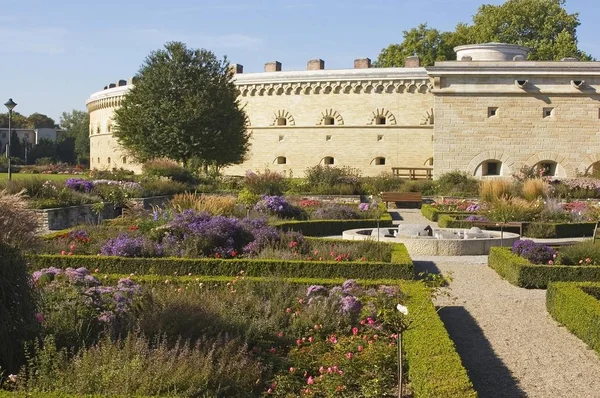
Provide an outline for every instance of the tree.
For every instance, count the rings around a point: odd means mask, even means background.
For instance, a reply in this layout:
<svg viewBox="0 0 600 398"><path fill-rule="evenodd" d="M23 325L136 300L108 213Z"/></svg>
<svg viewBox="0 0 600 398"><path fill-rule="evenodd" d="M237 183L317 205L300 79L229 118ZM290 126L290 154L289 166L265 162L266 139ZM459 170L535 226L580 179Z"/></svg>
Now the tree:
<svg viewBox="0 0 600 398"><path fill-rule="evenodd" d="M417 28L413 28L408 31L403 32L404 41L400 44L393 44L382 50L376 62L376 67L384 67L403 66L406 58L415 54L419 56L422 65L433 65L435 61L452 59L454 55L453 48L448 45L450 32L441 33L436 29L428 28L426 24L420 24Z"/></svg>
<svg viewBox="0 0 600 398"><path fill-rule="evenodd" d="M233 83L227 60L219 61L212 52L202 49L189 49L182 42L168 42L164 48L153 52L147 57L138 73L136 83L123 100L120 108L115 111L115 135L122 146L127 149L139 162L155 158L166 157L189 165L192 160L199 162L205 167L214 165L218 167L242 162L249 146L249 135L245 127L246 117L237 100L237 89Z"/></svg>
<svg viewBox="0 0 600 398"><path fill-rule="evenodd" d="M579 49L577 43L576 29L580 24L577 12L569 15L564 7L565 0L509 0L500 5L482 5L474 16L472 26L460 22L453 32L440 32L423 25L404 32L404 41L399 44L393 44L382 50L375 66L403 66L405 58L415 52L421 59L421 65L426 66L433 65L436 60L454 59L453 47L460 45L493 42L501 42L521 45L531 48L528 60L559 60L565 57L576 57L582 60L592 60L591 56Z"/></svg>
<svg viewBox="0 0 600 398"><path fill-rule="evenodd" d="M89 159L90 148L89 133L89 115L86 111L73 110L70 112L63 112L60 119L60 127L66 131L62 134L66 137L70 137L74 139L75 151L78 163L87 163Z"/></svg>
<svg viewBox="0 0 600 398"><path fill-rule="evenodd" d="M44 128L53 128L57 127L57 126L54 120L46 115L36 112L27 117L26 127L31 129Z"/></svg>
<svg viewBox="0 0 600 398"><path fill-rule="evenodd" d="M27 118L19 113L13 111L11 119L11 128L25 128L27 124ZM0 116L0 128L8 128L8 124L9 120L8 113L2 113Z"/></svg>

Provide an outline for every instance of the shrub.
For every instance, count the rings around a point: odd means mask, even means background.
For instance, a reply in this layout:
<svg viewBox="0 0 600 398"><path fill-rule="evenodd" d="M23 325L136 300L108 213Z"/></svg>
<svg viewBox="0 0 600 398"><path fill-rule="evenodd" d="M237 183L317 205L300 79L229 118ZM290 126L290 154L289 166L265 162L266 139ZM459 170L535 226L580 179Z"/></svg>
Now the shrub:
<svg viewBox="0 0 600 398"><path fill-rule="evenodd" d="M556 256L556 251L547 245L538 244L530 240L517 240L512 247L512 252L528 260L534 264L552 264Z"/></svg>
<svg viewBox="0 0 600 398"><path fill-rule="evenodd" d="M22 248L29 248L37 243L36 231L39 226L39 220L37 214L29 208L28 204L22 193L12 194L7 194L6 191L0 191L0 243L2 243Z"/></svg>
<svg viewBox="0 0 600 398"><path fill-rule="evenodd" d="M539 220L543 222L561 222L570 221L571 218L569 213L565 210L560 201L553 199L547 199L544 204L539 215Z"/></svg>
<svg viewBox="0 0 600 398"><path fill-rule="evenodd" d="M134 257L153 257L162 255L162 248L157 246L149 240L141 236L133 237L126 234L122 234L117 237L110 239L101 247L101 254L107 256Z"/></svg>
<svg viewBox="0 0 600 398"><path fill-rule="evenodd" d="M107 180L122 181L134 181L134 172L130 170L126 170L122 168L117 169L116 167L111 170L104 170L92 169L89 173L89 177L95 179Z"/></svg>
<svg viewBox="0 0 600 398"><path fill-rule="evenodd" d="M31 285L26 262L19 250L8 245L6 241L0 239L0 342L0 379L4 370L15 374L23 360L23 343L35 335L38 324L35 317L37 310L36 297ZM10 231L1 230L5 233Z"/></svg>
<svg viewBox="0 0 600 398"><path fill-rule="evenodd" d="M94 184L90 181L84 179L78 178L71 178L66 180L65 185L67 187L74 190L75 191L88 193L92 191L94 187Z"/></svg>
<svg viewBox="0 0 600 398"><path fill-rule="evenodd" d="M584 177L577 177L579 178L561 179L554 178L550 182L553 196L570 199L577 199L596 198L600 197L600 180L594 178Z"/></svg>
<svg viewBox="0 0 600 398"><path fill-rule="evenodd" d="M254 210L261 213L275 215L282 218L298 218L302 215L303 211L299 208L290 204L283 196L271 196L265 195L254 205Z"/></svg>
<svg viewBox="0 0 600 398"><path fill-rule="evenodd" d="M453 171L442 174L435 182L435 191L437 195L450 196L477 197L479 193L479 181L465 172L457 171Z"/></svg>
<svg viewBox="0 0 600 398"><path fill-rule="evenodd" d="M311 219L320 220L339 220L362 219L361 215L356 211L348 206L337 204L332 204L327 206L321 207L315 210L311 215Z"/></svg>
<svg viewBox="0 0 600 398"><path fill-rule="evenodd" d="M432 195L436 194L437 190L436 186L436 182L429 180L412 180L406 182L402 187L401 191L406 192L420 192L424 195ZM464 196L470 196L469 194Z"/></svg>
<svg viewBox="0 0 600 398"><path fill-rule="evenodd" d="M403 179L396 177L390 172L383 172L377 176L373 177L361 177L361 184L365 193L377 195L381 192L401 191L402 187L406 181Z"/></svg>
<svg viewBox="0 0 600 398"><path fill-rule="evenodd" d="M143 173L147 176L153 178L167 178L174 181L185 183L194 183L197 179L192 172L184 167L180 164L172 160L162 158L148 161L143 164Z"/></svg>
<svg viewBox="0 0 600 398"><path fill-rule="evenodd" d="M180 193L183 193L189 190L189 186L181 182L165 180L155 179L147 179L140 181L142 191L141 195L145 197L158 196L168 196Z"/></svg>
<svg viewBox="0 0 600 398"><path fill-rule="evenodd" d="M534 220L537 215L541 212L542 206L537 202L531 202L518 198L512 198L510 199L502 198L491 203L486 214L490 220L502 222L521 221L529 221Z"/></svg>
<svg viewBox="0 0 600 398"><path fill-rule="evenodd" d="M490 179L481 181L480 186L480 194L482 202L490 203L494 202L500 199L509 199L511 196L511 184L509 180L503 179Z"/></svg>
<svg viewBox="0 0 600 398"><path fill-rule="evenodd" d="M558 260L561 265L600 265L600 245L594 243L594 240L579 242L569 246L561 247L559 253Z"/></svg>
<svg viewBox="0 0 600 398"><path fill-rule="evenodd" d="M360 170L346 166L340 167L332 166L316 165L305 170L305 176L306 182L305 189L312 193L321 194L358 194L362 193L360 185Z"/></svg>
<svg viewBox="0 0 600 398"><path fill-rule="evenodd" d="M236 202L235 198L227 196L206 195L191 193L185 193L183 194L177 194L170 200L169 205L179 212L182 212L189 209L199 212L206 212L212 215L230 216L236 211Z"/></svg>
<svg viewBox="0 0 600 398"><path fill-rule="evenodd" d="M528 179L523 182L522 193L524 198L527 200L533 201L547 196L549 192L549 186L544 180L535 178L537 179Z"/></svg>
<svg viewBox="0 0 600 398"><path fill-rule="evenodd" d="M258 172L247 171L243 183L244 188L245 188L252 193L258 195L280 196L287 190L287 182L284 176L277 172L266 169L262 173L257 171Z"/></svg>

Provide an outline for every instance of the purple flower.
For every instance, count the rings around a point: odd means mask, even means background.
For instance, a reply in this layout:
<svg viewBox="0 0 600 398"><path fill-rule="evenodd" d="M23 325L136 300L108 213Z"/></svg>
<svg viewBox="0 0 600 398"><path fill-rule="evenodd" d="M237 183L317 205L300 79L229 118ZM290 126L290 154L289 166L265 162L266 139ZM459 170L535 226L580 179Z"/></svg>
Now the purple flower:
<svg viewBox="0 0 600 398"><path fill-rule="evenodd" d="M359 210L364 211L368 211L370 207L368 203L360 203L358 207Z"/></svg>
<svg viewBox="0 0 600 398"><path fill-rule="evenodd" d="M383 285L379 287L378 291L390 297L394 297L394 296L398 295L399 291L397 287L393 286L391 286Z"/></svg>
<svg viewBox="0 0 600 398"><path fill-rule="evenodd" d="M66 180L65 185L67 187L73 190L80 192L85 192L87 193L91 192L94 187L94 183L90 181L78 178L71 178Z"/></svg>
<svg viewBox="0 0 600 398"><path fill-rule="evenodd" d="M465 218L466 221L476 221L487 222L488 220L488 219L482 216L476 215L471 215Z"/></svg>
<svg viewBox="0 0 600 398"><path fill-rule="evenodd" d="M354 315L358 314L362 308L362 304L359 299L354 296L349 295L342 298L340 304L340 311L345 314L349 314Z"/></svg>
<svg viewBox="0 0 600 398"><path fill-rule="evenodd" d="M347 206L337 204L333 204L326 207L322 207L315 210L312 215L311 219L328 219L332 220L353 219L359 219L362 217L356 211L351 208Z"/></svg>
<svg viewBox="0 0 600 398"><path fill-rule="evenodd" d="M307 297L322 296L327 296L328 294L328 290L324 286L318 285L312 285L308 287L306 295Z"/></svg>
<svg viewBox="0 0 600 398"><path fill-rule="evenodd" d="M528 260L534 264L548 264L549 261L554 259L556 252L554 249L546 245L536 243L530 240L518 240L513 244L512 248L512 252Z"/></svg>

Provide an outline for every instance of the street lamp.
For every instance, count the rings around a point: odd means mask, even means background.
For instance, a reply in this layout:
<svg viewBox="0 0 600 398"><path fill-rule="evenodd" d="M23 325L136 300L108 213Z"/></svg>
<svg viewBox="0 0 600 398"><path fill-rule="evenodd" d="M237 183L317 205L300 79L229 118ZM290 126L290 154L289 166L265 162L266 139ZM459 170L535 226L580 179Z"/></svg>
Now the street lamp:
<svg viewBox="0 0 600 398"><path fill-rule="evenodd" d="M10 153L11 139L12 134L11 133L11 122L12 112L14 108L17 104L11 99L13 98L9 98L9 99L5 104L8 110L8 116L9 114L8 123L8 145L6 153L7 154L8 162L8 178L9 182L12 178L11 159Z"/></svg>

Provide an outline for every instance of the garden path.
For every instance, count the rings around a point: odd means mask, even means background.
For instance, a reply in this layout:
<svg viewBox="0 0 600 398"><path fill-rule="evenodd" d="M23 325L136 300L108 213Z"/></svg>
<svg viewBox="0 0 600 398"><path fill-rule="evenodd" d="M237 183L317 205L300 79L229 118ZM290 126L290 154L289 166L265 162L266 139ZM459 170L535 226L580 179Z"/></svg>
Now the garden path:
<svg viewBox="0 0 600 398"><path fill-rule="evenodd" d="M600 357L580 340L552 319L545 309L545 290L524 289L512 285L499 277L487 264L487 256L439 257L420 257L414 256L417 272L426 271L452 275L447 297L443 295L436 298L436 305L441 307L439 314L456 346L466 368L480 397L600 397Z"/></svg>

